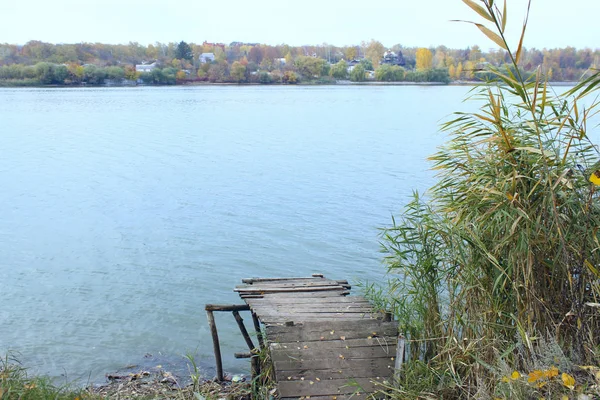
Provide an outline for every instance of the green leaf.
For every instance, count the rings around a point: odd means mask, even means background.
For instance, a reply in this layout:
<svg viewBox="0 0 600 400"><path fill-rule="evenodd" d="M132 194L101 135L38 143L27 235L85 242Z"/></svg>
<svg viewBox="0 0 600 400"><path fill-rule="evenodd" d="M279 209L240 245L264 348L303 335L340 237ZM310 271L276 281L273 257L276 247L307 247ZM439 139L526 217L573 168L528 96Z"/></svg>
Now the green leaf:
<svg viewBox="0 0 600 400"><path fill-rule="evenodd" d="M471 0L464 0L462 1L466 4L484 18L491 22L495 21L493 19L485 9L473 1Z"/></svg>
<svg viewBox="0 0 600 400"><path fill-rule="evenodd" d="M502 38L498 35L483 25L482 24L478 24L476 23L475 25L490 39L496 43L499 46L506 50L508 50L508 49Z"/></svg>

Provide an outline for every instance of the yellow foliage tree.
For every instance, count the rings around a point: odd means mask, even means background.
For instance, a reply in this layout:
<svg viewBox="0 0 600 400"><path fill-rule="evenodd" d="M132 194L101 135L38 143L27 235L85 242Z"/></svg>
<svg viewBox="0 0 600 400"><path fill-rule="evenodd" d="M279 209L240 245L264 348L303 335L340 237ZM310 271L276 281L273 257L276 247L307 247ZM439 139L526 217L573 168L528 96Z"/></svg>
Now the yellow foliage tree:
<svg viewBox="0 0 600 400"><path fill-rule="evenodd" d="M431 51L426 48L419 48L416 52L416 70L422 70L431 69L433 56Z"/></svg>
<svg viewBox="0 0 600 400"><path fill-rule="evenodd" d="M466 79L473 80L474 78L475 63L471 61L467 61L464 66L464 72Z"/></svg>
<svg viewBox="0 0 600 400"><path fill-rule="evenodd" d="M382 43L373 39L367 44L363 43L363 45L365 48L365 57L371 60L372 64L376 70L379 65L381 59L382 59L385 52L385 48Z"/></svg>
<svg viewBox="0 0 600 400"><path fill-rule="evenodd" d="M451 64L448 69L448 72L451 79L453 80L457 79L456 74L456 69L454 65L452 64Z"/></svg>
<svg viewBox="0 0 600 400"><path fill-rule="evenodd" d="M456 79L462 79L463 73L463 67L462 62L459 62L457 67L456 70L455 75L456 73Z"/></svg>

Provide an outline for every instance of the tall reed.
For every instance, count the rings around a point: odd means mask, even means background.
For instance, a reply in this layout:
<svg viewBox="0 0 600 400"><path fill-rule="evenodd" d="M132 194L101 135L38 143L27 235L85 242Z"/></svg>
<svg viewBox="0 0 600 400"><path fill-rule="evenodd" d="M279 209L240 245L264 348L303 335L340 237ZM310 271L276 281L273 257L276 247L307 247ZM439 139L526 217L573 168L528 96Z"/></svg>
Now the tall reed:
<svg viewBox="0 0 600 400"><path fill-rule="evenodd" d="M519 64L527 23L526 15L517 49L513 51L506 38L507 4L491 0L462 0L484 21L473 25L505 51L511 62L508 67L488 69L496 79L476 89L474 96L484 104L477 113L456 113L442 128L450 138L430 159L438 173L438 180L424 198L416 194L403 213L383 234L388 270L392 275L389 286L389 300L409 341L410 362L403 373L410 374L422 367L435 377L441 397L463 398L492 396L498 389L503 370L524 371L551 367L540 362L555 342L559 357L570 361L563 367L573 369L573 365L600 361L600 199L592 178L598 167L599 154L588 138L588 123L597 111L597 99L583 99L595 91L600 83L599 71L590 71L580 83L562 95L555 95L541 67L533 75L525 76ZM533 390L544 391L532 384Z"/></svg>

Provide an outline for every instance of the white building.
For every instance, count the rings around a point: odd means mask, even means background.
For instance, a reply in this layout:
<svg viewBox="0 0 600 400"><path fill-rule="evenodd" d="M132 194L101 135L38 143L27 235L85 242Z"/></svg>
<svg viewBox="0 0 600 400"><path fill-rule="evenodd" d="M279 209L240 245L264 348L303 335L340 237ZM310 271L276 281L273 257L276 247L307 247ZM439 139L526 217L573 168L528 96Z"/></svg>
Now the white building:
<svg viewBox="0 0 600 400"><path fill-rule="evenodd" d="M199 57L200 64L201 63L213 62L215 61L215 57L214 53L202 53Z"/></svg>
<svg viewBox="0 0 600 400"><path fill-rule="evenodd" d="M143 64L135 65L135 68L136 72L140 72L142 73L146 72L150 72L157 67L156 62L151 63L153 64Z"/></svg>

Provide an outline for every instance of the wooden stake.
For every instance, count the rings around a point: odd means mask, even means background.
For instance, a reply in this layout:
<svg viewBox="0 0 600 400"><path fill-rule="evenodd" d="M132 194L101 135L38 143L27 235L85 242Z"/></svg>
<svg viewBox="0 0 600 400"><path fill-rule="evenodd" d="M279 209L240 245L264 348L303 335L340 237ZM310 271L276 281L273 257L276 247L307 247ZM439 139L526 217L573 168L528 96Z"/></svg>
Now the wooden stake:
<svg viewBox="0 0 600 400"><path fill-rule="evenodd" d="M215 357L217 377L217 382L222 382L224 379L223 371L221 354L219 340L218 336L217 329L214 318L213 311L209 310L206 310L208 322L212 337L213 341L213 345Z"/></svg>
<svg viewBox="0 0 600 400"><path fill-rule="evenodd" d="M255 348L255 347L253 343L243 322L243 320L238 311L232 311L232 313L247 344L251 353Z"/></svg>
<svg viewBox="0 0 600 400"><path fill-rule="evenodd" d="M252 317L254 326L257 336L259 344L261 350L264 349L264 342L260 325L260 322L256 313L252 312Z"/></svg>

